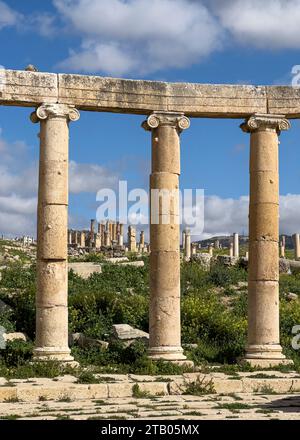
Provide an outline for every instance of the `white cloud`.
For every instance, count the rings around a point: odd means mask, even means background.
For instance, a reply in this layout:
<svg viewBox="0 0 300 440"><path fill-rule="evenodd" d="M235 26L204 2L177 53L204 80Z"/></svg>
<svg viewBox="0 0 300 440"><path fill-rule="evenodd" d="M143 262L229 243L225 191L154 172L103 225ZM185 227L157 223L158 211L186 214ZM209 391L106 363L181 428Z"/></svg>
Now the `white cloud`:
<svg viewBox="0 0 300 440"><path fill-rule="evenodd" d="M52 37L56 35L61 35L61 31L58 27L56 21L56 17L50 13L44 12L35 12L23 18L22 22L18 24L19 30L27 32L32 32L33 30L39 34L44 37Z"/></svg>
<svg viewBox="0 0 300 440"><path fill-rule="evenodd" d="M13 9L5 2L0 0L0 30L6 27L12 26L16 28L19 32L34 32L39 34L44 37L51 37L58 33L58 29L55 15L51 14L47 12L35 12L25 15Z"/></svg>
<svg viewBox="0 0 300 440"><path fill-rule="evenodd" d="M106 188L113 188L117 185L118 181L118 176L111 173L111 171L104 167L96 164L89 164L77 163L74 161L70 161L69 168L69 188L71 193L93 192L96 193L99 189Z"/></svg>
<svg viewBox="0 0 300 440"><path fill-rule="evenodd" d="M249 196L242 196L238 199L228 198L223 198L216 196L207 196L205 199L204 222L204 230L201 239L205 239L218 235L230 235L235 232L248 234L248 212ZM296 232L300 232L300 221L299 217L300 207L300 194L288 194L280 196L280 233L290 235Z"/></svg>
<svg viewBox="0 0 300 440"><path fill-rule="evenodd" d="M1 156L0 173L0 234L11 235L36 234L36 219L38 176L38 163L30 158L28 154L30 148L24 141L7 142L3 136L0 127L0 152ZM96 194L98 190L104 187L112 188L115 187L118 181L118 176L105 167L95 164L84 164L70 161L69 168L69 182L70 192L75 194L87 192ZM83 219L71 216L70 221L74 227L77 223L84 224Z"/></svg>
<svg viewBox="0 0 300 440"><path fill-rule="evenodd" d="M2 1L0 1L0 30L5 27L10 26L15 26L18 22L18 20L23 16L16 11L10 8L7 4Z"/></svg>
<svg viewBox="0 0 300 440"><path fill-rule="evenodd" d="M230 32L238 43L242 43L250 46L267 49L298 49L300 46L300 30L299 26L300 16L300 0L227 0L226 2L222 0L216 0L212 2L212 9L219 18L222 26Z"/></svg>
<svg viewBox="0 0 300 440"><path fill-rule="evenodd" d="M109 0L54 0L54 4L73 30L82 36L82 42L80 50L72 51L67 59L60 63L60 67L78 70L83 72L98 71L118 75L126 74L133 71L142 74L166 68L178 68L197 63L214 50L220 46L220 27L204 5L200 2L193 2L189 0L152 0L150 4L148 0Z"/></svg>
<svg viewBox="0 0 300 440"><path fill-rule="evenodd" d="M134 74L139 76L165 69L176 69L198 64L208 55L227 46L228 42L261 49L300 49L300 0L214 0L128 0L52 0L57 12L55 15L46 11L34 11L26 15L11 8L8 3L0 0L0 30L12 25L20 32L34 32L46 37L59 36L63 33L76 34L80 39L79 46L70 47L68 56L58 64L58 68L86 73L96 72L120 76Z"/></svg>
<svg viewBox="0 0 300 440"><path fill-rule="evenodd" d="M216 196L205 196L204 219L204 229L203 238L207 238L214 235L228 235L234 232L247 233L248 229L248 210L249 200L248 196L242 196L238 199L228 198L223 198Z"/></svg>
<svg viewBox="0 0 300 440"><path fill-rule="evenodd" d="M37 198L35 197L23 197L19 195L15 194L4 196L0 196L0 212L4 212L14 214L26 214L24 215L32 214L36 214Z"/></svg>

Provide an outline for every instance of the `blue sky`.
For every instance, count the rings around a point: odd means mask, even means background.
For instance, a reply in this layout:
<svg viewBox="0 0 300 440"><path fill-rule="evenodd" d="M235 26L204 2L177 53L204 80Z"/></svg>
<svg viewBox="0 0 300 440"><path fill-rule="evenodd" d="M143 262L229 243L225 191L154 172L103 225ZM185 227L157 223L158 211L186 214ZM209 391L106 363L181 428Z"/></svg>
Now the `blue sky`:
<svg viewBox="0 0 300 440"><path fill-rule="evenodd" d="M292 67L300 63L300 0L250 0L246 3L240 0L214 1L172 0L105 0L4 1L0 1L0 64L9 69L23 70L29 63L36 65L40 71L81 73L130 78L207 83L254 84L290 84ZM139 128L144 117L101 113L81 112L80 120L71 124L70 159L70 227L88 227L89 219L95 217L97 189L116 184L119 179L127 179L129 188L140 187L147 188L150 165L150 135ZM249 139L239 128L240 120L192 119L190 128L182 134L181 188L204 188L206 197L205 228L202 237L247 230L247 199L249 183L248 169ZM38 127L29 121L30 109L0 107L0 148L3 158L0 168L0 231L6 234L35 233L36 173L38 157ZM292 233L300 230L299 212L300 208L300 123L294 120L290 131L281 134L280 162L281 232Z"/></svg>

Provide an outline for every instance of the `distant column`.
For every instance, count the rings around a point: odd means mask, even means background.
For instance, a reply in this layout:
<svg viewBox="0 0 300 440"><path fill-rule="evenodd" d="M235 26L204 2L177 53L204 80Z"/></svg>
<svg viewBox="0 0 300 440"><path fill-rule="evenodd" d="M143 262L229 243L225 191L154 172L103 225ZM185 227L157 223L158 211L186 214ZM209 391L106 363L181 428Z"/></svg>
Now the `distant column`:
<svg viewBox="0 0 300 440"><path fill-rule="evenodd" d="M208 252L210 256L213 256L213 246L211 243L208 247Z"/></svg>
<svg viewBox="0 0 300 440"><path fill-rule="evenodd" d="M186 233L184 229L182 232L182 246L183 252L185 249L185 235Z"/></svg>
<svg viewBox="0 0 300 440"><path fill-rule="evenodd" d="M109 221L108 226L109 235L110 239L110 245L113 239L113 225L111 221Z"/></svg>
<svg viewBox="0 0 300 440"><path fill-rule="evenodd" d="M280 258L285 258L285 237L283 236L281 241L280 244Z"/></svg>
<svg viewBox="0 0 300 440"><path fill-rule="evenodd" d="M83 232L82 230L80 233L80 246L81 248L85 248L86 247L85 238L86 240L85 234L84 230Z"/></svg>
<svg viewBox="0 0 300 440"><path fill-rule="evenodd" d="M104 233L104 246L106 247L110 247L110 235L109 230L105 230Z"/></svg>
<svg viewBox="0 0 300 440"><path fill-rule="evenodd" d="M278 287L279 273L278 243L279 237L279 211L278 156L278 136L281 130L286 130L291 126L283 116L273 115L265 115L255 114L240 126L243 130L250 133L250 192L249 215L249 253L248 276L248 342L245 359L249 364L261 367L268 367L288 362L282 352L282 348L280 344L279 319L279 291Z"/></svg>
<svg viewBox="0 0 300 440"><path fill-rule="evenodd" d="M78 231L76 230L74 231L73 232L73 244L78 245Z"/></svg>
<svg viewBox="0 0 300 440"><path fill-rule="evenodd" d="M123 246L124 237L123 233L124 235L124 225L120 223L119 226L118 240L118 244L119 246Z"/></svg>
<svg viewBox="0 0 300 440"><path fill-rule="evenodd" d="M192 255L196 255L196 243L192 243L192 248L191 246L192 251Z"/></svg>
<svg viewBox="0 0 300 440"><path fill-rule="evenodd" d="M105 224L101 223L98 227L100 226L100 231L102 244L105 245L105 235L104 237L105 233L104 235L105 231Z"/></svg>
<svg viewBox="0 0 300 440"><path fill-rule="evenodd" d="M94 236L95 240L95 247L96 249L100 249L102 244L101 239L101 235L100 233L96 233Z"/></svg>
<svg viewBox="0 0 300 440"><path fill-rule="evenodd" d="M234 254L233 249L233 243L231 242L229 246L229 255L232 259Z"/></svg>
<svg viewBox="0 0 300 440"><path fill-rule="evenodd" d="M144 238L144 231L141 231L140 234L140 244L139 242L140 246L140 250L143 251L145 245Z"/></svg>
<svg viewBox="0 0 300 440"><path fill-rule="evenodd" d="M90 228L90 247L92 244L93 241L94 243L95 236L94 238L95 232L95 219L91 219Z"/></svg>
<svg viewBox="0 0 300 440"><path fill-rule="evenodd" d="M191 255L191 238L190 231L191 230L187 229L185 231L185 246L184 253L185 261L190 261Z"/></svg>
<svg viewBox="0 0 300 440"><path fill-rule="evenodd" d="M117 226L115 222L113 222L112 225L112 240L115 241L116 241L117 237Z"/></svg>
<svg viewBox="0 0 300 440"><path fill-rule="evenodd" d="M128 247L130 252L136 252L136 231L134 227L133 226L129 226L128 229Z"/></svg>
<svg viewBox="0 0 300 440"><path fill-rule="evenodd" d="M294 248L294 256L295 260L300 260L300 246L299 233L295 233L293 236Z"/></svg>
<svg viewBox="0 0 300 440"><path fill-rule="evenodd" d="M34 360L40 361L55 360L67 362L73 361L68 344L68 312L67 301L68 297L67 286L68 277L67 254L68 194L68 171L69 121L75 121L79 119L79 112L74 108L64 104L42 104L31 116L32 122L40 122L40 149L39 172L38 207L37 253L37 285L36 308L36 339L34 353Z"/></svg>
<svg viewBox="0 0 300 440"><path fill-rule="evenodd" d="M68 230L68 244L71 245L72 243L72 230Z"/></svg>
<svg viewBox="0 0 300 440"><path fill-rule="evenodd" d="M233 236L233 256L237 258L239 258L239 235L238 233L234 233Z"/></svg>

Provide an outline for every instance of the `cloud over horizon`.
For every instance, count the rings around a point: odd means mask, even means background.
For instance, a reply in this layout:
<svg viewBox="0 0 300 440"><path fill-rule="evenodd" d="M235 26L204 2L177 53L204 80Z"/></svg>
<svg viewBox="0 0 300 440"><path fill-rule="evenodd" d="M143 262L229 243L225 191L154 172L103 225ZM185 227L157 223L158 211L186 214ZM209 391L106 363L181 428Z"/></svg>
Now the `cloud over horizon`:
<svg viewBox="0 0 300 440"><path fill-rule="evenodd" d="M0 234L10 235L8 236L27 234L36 236L37 187L38 189L38 163L30 158L28 154L30 147L23 141L8 142L3 136L1 128L0 129L0 150L2 161L0 165ZM115 188L118 182L119 176L112 172L106 167L91 163L79 163L71 160L69 163L69 190L70 194L90 193L95 193L103 187L107 187ZM78 222L82 225L83 219L70 215L69 219L73 226Z"/></svg>
<svg viewBox="0 0 300 440"><path fill-rule="evenodd" d="M180 68L195 63L219 47L220 40L219 35L221 31L215 19L201 2L192 2L188 0L152 0L150 5L148 0L130 0L125 2L121 0L112 0L108 2L104 0L54 0L54 4L61 15L77 34L81 36L82 40L80 49L71 50L69 56L58 65L63 68L79 70L83 72L96 71L108 72L115 75L123 75L134 71L139 74L153 72L167 68Z"/></svg>
<svg viewBox="0 0 300 440"><path fill-rule="evenodd" d="M148 0L85 0L51 0L55 11L34 11L26 15L10 7L7 2L0 0L0 30L9 27L15 27L18 32L34 32L46 38L59 36L63 33L70 36L74 35L79 42L69 48L69 52L64 59L57 60L57 68L86 73L99 73L120 76L132 74L140 76L170 68L179 69L200 63L212 53L234 47L254 48L267 50L300 49L300 0L226 0L152 0L150 4Z"/></svg>

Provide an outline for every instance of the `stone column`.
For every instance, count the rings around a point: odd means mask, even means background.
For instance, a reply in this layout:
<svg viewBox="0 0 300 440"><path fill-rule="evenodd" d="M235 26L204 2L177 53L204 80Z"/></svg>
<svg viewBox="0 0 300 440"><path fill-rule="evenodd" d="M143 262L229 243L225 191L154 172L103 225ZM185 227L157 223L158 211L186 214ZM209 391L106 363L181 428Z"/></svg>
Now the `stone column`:
<svg viewBox="0 0 300 440"><path fill-rule="evenodd" d="M124 226L123 224L119 224L118 240L118 244L119 246L123 246L123 240Z"/></svg>
<svg viewBox="0 0 300 440"><path fill-rule="evenodd" d="M76 230L72 233L74 234L73 237L73 243L76 245L78 245L78 231Z"/></svg>
<svg viewBox="0 0 300 440"><path fill-rule="evenodd" d="M191 238L190 231L191 230L187 229L185 231L185 240L184 257L185 261L190 261L191 255Z"/></svg>
<svg viewBox="0 0 300 440"><path fill-rule="evenodd" d="M85 243L85 233L86 232L82 231L80 233L80 246L81 248L85 248L86 244Z"/></svg>
<svg viewBox="0 0 300 440"><path fill-rule="evenodd" d="M208 252L210 256L213 256L213 246L211 243L208 247Z"/></svg>
<svg viewBox="0 0 300 440"><path fill-rule="evenodd" d="M110 239L110 243L113 239L113 225L111 221L109 221L108 224L108 228Z"/></svg>
<svg viewBox="0 0 300 440"><path fill-rule="evenodd" d="M283 239L282 240L280 243L280 258L285 258L285 247Z"/></svg>
<svg viewBox="0 0 300 440"><path fill-rule="evenodd" d="M72 230L68 230L68 244L71 245L72 243Z"/></svg>
<svg viewBox="0 0 300 440"><path fill-rule="evenodd" d="M104 234L105 236L104 232L105 234L105 224L101 223L98 226L100 234L101 234L101 236L102 246L105 242L105 239Z"/></svg>
<svg viewBox="0 0 300 440"><path fill-rule="evenodd" d="M260 367L268 367L288 362L283 354L279 338L279 290L278 286L279 274L278 242L279 238L279 206L278 163L278 136L281 130L286 130L291 126L283 116L273 115L265 115L255 114L240 126L244 132L251 132L250 147L250 193L249 216L249 253L248 276L248 343L246 350L245 360L251 364Z"/></svg>
<svg viewBox="0 0 300 440"><path fill-rule="evenodd" d="M180 302L180 239L179 216L179 192L180 158L180 142L179 135L182 130L189 127L189 120L182 114L155 112L141 125L147 130L152 130L152 169L150 177L150 189L151 193L150 204L151 217L150 224L150 241L151 245L150 264L150 289L149 342L149 356L154 359L163 359L178 362L186 360L181 345ZM159 195L155 208L155 220L153 216L154 201L157 191L169 195L167 206Z"/></svg>
<svg viewBox="0 0 300 440"><path fill-rule="evenodd" d="M96 249L100 249L102 244L101 239L101 234L97 233L94 235L95 241L95 247Z"/></svg>
<svg viewBox="0 0 300 440"><path fill-rule="evenodd" d="M128 245L129 251L134 252L136 252L136 231L134 227L133 226L129 226L128 229Z"/></svg>
<svg viewBox="0 0 300 440"><path fill-rule="evenodd" d="M91 219L90 228L90 246L92 246L92 242L94 242L95 236L95 219Z"/></svg>
<svg viewBox="0 0 300 440"><path fill-rule="evenodd" d="M230 258L232 258L234 254L233 249L233 244L231 241L229 248L229 254Z"/></svg>
<svg viewBox="0 0 300 440"><path fill-rule="evenodd" d="M295 260L300 260L300 244L299 233L295 233L293 236L294 248L294 256Z"/></svg>
<svg viewBox="0 0 300 440"><path fill-rule="evenodd" d="M112 240L115 241L117 240L117 226L115 222L113 222L112 225Z"/></svg>
<svg viewBox="0 0 300 440"><path fill-rule="evenodd" d="M104 245L105 247L109 247L110 245L110 235L109 230L105 230L104 233Z"/></svg>
<svg viewBox="0 0 300 440"><path fill-rule="evenodd" d="M40 148L39 171L37 244L37 285L36 308L36 339L34 353L34 360L42 361L47 360L73 361L68 344L68 312L67 301L68 297L67 284L68 277L67 258L68 191L68 155L69 133L68 122L79 120L79 112L74 108L60 104L42 104L31 116L31 121L40 123Z"/></svg>
<svg viewBox="0 0 300 440"><path fill-rule="evenodd" d="M239 235L238 233L234 233L233 236L233 256L237 258L239 258Z"/></svg>
<svg viewBox="0 0 300 440"><path fill-rule="evenodd" d="M140 234L140 244L139 242L140 246L140 250L143 251L145 245L144 236L144 231L141 231Z"/></svg>
<svg viewBox="0 0 300 440"><path fill-rule="evenodd" d="M186 235L185 230L183 230L182 233L182 246L183 252L185 249L185 233Z"/></svg>
<svg viewBox="0 0 300 440"><path fill-rule="evenodd" d="M123 246L123 234L122 236L120 232L118 233L117 242L118 246Z"/></svg>
<svg viewBox="0 0 300 440"><path fill-rule="evenodd" d="M196 243L192 243L192 249L191 247L192 253L192 255L196 255Z"/></svg>
<svg viewBox="0 0 300 440"><path fill-rule="evenodd" d="M215 249L219 249L220 247L220 241L218 240L217 239L214 243L214 245Z"/></svg>

